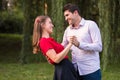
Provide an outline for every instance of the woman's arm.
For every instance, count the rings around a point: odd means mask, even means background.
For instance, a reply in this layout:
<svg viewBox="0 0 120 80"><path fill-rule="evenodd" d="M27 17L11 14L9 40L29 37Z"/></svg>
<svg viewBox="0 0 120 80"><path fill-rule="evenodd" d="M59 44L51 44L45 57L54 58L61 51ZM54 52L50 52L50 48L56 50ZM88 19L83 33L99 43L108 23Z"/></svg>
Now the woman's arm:
<svg viewBox="0 0 120 80"><path fill-rule="evenodd" d="M69 51L72 46L72 45L74 38L73 36L70 36L68 45L66 46L64 50L57 54L54 49L51 49L46 52L46 54L50 59L56 63L58 63L62 60L63 60L66 55L67 55Z"/></svg>
<svg viewBox="0 0 120 80"><path fill-rule="evenodd" d="M50 59L56 63L58 63L62 60L64 59L64 58L68 53L72 45L72 43L69 43L63 51L57 54L54 49L52 49L48 50L46 54Z"/></svg>

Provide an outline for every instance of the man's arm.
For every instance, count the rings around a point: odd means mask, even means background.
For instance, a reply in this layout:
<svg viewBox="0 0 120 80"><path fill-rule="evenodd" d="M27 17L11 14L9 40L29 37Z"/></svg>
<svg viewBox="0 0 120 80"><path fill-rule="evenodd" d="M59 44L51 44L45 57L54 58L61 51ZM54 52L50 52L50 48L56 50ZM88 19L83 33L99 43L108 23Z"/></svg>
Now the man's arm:
<svg viewBox="0 0 120 80"><path fill-rule="evenodd" d="M81 49L86 50L92 51L96 51L101 52L102 50L102 44L100 31L96 23L95 22L91 22L89 26L89 33L91 37L92 43L80 42L77 41L77 38L74 42L74 45Z"/></svg>

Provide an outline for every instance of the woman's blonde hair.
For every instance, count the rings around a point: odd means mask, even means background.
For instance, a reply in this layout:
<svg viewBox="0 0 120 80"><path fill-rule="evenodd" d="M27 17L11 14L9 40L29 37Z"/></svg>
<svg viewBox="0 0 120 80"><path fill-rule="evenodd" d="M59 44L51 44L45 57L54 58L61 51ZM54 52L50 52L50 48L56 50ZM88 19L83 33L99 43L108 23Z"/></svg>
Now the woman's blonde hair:
<svg viewBox="0 0 120 80"><path fill-rule="evenodd" d="M39 49L39 41L42 36L42 26L41 25L45 23L46 19L50 17L47 16L38 16L35 20L34 24L33 35L32 40L33 52L34 54L38 53Z"/></svg>

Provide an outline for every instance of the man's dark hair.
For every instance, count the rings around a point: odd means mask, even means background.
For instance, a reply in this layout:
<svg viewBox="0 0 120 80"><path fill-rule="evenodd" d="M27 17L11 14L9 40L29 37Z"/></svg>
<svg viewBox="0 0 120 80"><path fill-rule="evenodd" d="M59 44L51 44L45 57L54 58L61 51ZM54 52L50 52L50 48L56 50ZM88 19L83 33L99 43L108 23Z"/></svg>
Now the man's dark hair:
<svg viewBox="0 0 120 80"><path fill-rule="evenodd" d="M68 10L73 13L76 9L77 10L80 16L80 11L77 5L69 3L65 5L63 9L63 12L67 10Z"/></svg>

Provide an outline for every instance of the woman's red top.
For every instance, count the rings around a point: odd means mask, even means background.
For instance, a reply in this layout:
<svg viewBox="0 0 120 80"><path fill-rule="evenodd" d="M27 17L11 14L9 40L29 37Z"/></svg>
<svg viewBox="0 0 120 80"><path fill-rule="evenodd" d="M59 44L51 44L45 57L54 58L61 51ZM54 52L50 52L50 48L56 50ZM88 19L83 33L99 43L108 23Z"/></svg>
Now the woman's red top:
<svg viewBox="0 0 120 80"><path fill-rule="evenodd" d="M56 63L55 62L49 58L46 54L49 49L54 49L57 54L60 53L63 49L64 51L64 48L61 44L56 42L53 38L41 38L39 44L39 46L44 56L47 57L48 61L52 64ZM68 56L65 56L65 58L68 58Z"/></svg>

